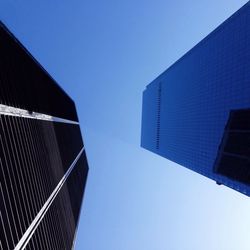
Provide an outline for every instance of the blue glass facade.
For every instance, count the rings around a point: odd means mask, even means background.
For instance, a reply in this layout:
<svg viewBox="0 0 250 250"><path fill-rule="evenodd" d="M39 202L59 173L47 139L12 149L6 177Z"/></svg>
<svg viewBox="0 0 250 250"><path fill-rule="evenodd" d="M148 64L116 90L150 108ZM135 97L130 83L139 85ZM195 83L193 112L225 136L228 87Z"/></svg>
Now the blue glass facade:
<svg viewBox="0 0 250 250"><path fill-rule="evenodd" d="M250 196L250 85L250 1L238 11L164 72L148 85L143 94L142 129L141 143L143 147L205 176ZM241 124L231 127L232 122ZM242 128L242 123L249 125ZM239 112L233 117L233 112ZM229 119L237 119L232 121Z"/></svg>

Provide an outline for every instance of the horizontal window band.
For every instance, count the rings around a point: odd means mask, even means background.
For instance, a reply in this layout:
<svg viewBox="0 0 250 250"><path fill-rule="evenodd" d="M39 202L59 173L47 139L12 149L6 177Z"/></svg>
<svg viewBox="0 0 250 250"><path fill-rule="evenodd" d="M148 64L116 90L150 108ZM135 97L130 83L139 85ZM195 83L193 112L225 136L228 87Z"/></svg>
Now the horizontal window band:
<svg viewBox="0 0 250 250"><path fill-rule="evenodd" d="M27 110L14 107L5 105L4 104L0 104L0 114L4 115L13 116L31 119L43 120L48 121L66 123L79 125L79 122L74 121L62 118L51 116L49 115L36 112L29 111Z"/></svg>
<svg viewBox="0 0 250 250"><path fill-rule="evenodd" d="M24 250L30 239L39 225L46 213L64 184L71 173L80 157L85 149L83 147L70 166L67 171L62 178L47 200L34 219L15 247L14 250Z"/></svg>

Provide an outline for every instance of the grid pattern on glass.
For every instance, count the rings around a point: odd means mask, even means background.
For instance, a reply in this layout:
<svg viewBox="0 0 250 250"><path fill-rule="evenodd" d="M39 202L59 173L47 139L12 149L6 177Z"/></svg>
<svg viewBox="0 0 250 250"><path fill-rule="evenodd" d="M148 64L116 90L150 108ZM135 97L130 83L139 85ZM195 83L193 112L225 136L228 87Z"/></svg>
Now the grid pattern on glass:
<svg viewBox="0 0 250 250"><path fill-rule="evenodd" d="M158 77L151 83L147 87L143 94L142 141L142 146L147 149L212 179L218 182L240 191L245 194L250 195L250 187L244 183L237 180L233 180L227 176L219 175L213 171L214 163L217 155L218 147L221 142L230 111L250 108L250 2L249 2L181 58ZM157 94L159 83L161 83L161 98L160 123L159 137L155 135L155 127L157 123L157 105L158 101ZM154 142L158 141L158 145Z"/></svg>

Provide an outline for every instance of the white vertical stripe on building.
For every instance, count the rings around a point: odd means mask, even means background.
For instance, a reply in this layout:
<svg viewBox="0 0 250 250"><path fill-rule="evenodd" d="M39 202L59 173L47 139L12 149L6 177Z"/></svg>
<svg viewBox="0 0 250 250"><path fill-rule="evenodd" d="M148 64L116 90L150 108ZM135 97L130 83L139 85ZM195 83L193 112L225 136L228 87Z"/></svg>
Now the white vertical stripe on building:
<svg viewBox="0 0 250 250"><path fill-rule="evenodd" d="M54 200L61 189L63 185L74 168L77 162L84 150L84 148L82 148L77 156L70 166L67 171L62 178L45 203L36 216L18 243L15 247L14 250L21 250L25 249L25 248L36 229L45 215L47 211L51 205Z"/></svg>

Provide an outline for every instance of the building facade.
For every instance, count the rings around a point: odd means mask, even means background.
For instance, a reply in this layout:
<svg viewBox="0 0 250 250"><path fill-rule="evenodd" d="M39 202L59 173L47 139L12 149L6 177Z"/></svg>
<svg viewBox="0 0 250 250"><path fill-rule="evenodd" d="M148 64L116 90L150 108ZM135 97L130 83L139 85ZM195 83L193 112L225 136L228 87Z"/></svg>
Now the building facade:
<svg viewBox="0 0 250 250"><path fill-rule="evenodd" d="M0 22L0 250L40 249L44 250L57 249L73 249L74 242L88 170L88 165L84 146L74 103L70 98L9 31L4 25Z"/></svg>
<svg viewBox="0 0 250 250"><path fill-rule="evenodd" d="M143 97L141 143L142 147L171 160L192 170L214 180L219 184L223 184L250 196L250 190L250 59L250 1L193 48L146 87Z"/></svg>

